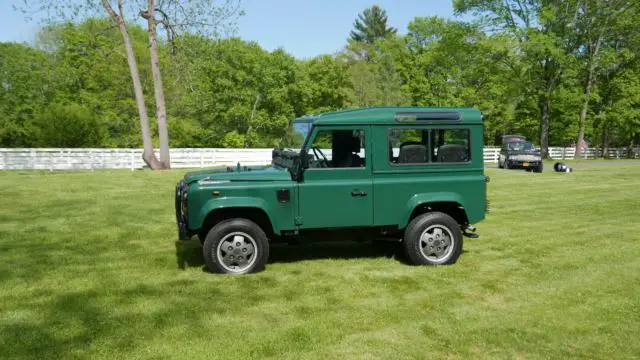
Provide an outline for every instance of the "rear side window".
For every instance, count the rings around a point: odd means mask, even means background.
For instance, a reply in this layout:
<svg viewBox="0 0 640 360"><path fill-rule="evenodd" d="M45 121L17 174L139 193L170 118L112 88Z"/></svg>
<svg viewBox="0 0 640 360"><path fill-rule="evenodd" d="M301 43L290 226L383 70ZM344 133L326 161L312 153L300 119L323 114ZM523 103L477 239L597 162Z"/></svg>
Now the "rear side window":
<svg viewBox="0 0 640 360"><path fill-rule="evenodd" d="M465 163L470 161L470 131L467 129L428 129L396 128L389 131L388 147L389 162L393 164L404 165L423 165L431 163Z"/></svg>
<svg viewBox="0 0 640 360"><path fill-rule="evenodd" d="M436 163L464 163L470 161L470 135L468 129L432 129L430 132L430 154L431 162Z"/></svg>
<svg viewBox="0 0 640 360"><path fill-rule="evenodd" d="M424 129L391 129L389 132L389 162L395 164L424 164L428 162L428 149L427 145L428 139L428 130Z"/></svg>

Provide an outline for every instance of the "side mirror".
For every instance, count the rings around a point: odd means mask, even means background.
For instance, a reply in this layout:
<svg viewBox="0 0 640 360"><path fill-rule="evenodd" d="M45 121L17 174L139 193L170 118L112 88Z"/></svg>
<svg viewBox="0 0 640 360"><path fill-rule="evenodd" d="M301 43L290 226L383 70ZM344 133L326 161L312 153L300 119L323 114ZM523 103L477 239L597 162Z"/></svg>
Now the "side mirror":
<svg viewBox="0 0 640 360"><path fill-rule="evenodd" d="M301 154L297 160L296 163L291 172L292 174L292 179L295 181L301 181L303 176L304 170L309 167L309 160L308 156L304 156L304 154Z"/></svg>
<svg viewBox="0 0 640 360"><path fill-rule="evenodd" d="M302 152L300 158L300 169L303 170L309 167L309 158L306 152Z"/></svg>

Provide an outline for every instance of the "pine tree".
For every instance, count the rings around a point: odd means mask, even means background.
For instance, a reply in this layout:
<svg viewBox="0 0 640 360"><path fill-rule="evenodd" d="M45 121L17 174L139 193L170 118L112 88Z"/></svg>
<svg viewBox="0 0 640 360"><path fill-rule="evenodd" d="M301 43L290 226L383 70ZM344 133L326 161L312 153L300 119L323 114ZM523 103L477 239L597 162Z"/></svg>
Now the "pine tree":
<svg viewBox="0 0 640 360"><path fill-rule="evenodd" d="M362 13L358 14L358 18L354 21L354 30L351 31L350 36L351 40L358 42L371 44L380 39L395 35L398 30L392 27L387 27L387 18L386 11L382 9L377 5L373 5L372 7L365 9Z"/></svg>

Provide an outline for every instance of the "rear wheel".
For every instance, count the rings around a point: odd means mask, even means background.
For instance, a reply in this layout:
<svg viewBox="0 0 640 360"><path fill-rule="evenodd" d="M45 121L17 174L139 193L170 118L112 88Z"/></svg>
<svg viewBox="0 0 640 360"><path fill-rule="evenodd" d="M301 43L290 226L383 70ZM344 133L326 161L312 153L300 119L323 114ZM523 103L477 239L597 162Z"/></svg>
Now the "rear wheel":
<svg viewBox="0 0 640 360"><path fill-rule="evenodd" d="M256 224L250 220L239 218L235 218L220 222L209 231L204 242L203 253L207 268L210 272L232 274L242 274L260 271L264 269L266 263L269 255L269 245L267 237L263 230Z"/></svg>
<svg viewBox="0 0 640 360"><path fill-rule="evenodd" d="M412 220L406 229L403 244L405 251L410 262L416 265L437 265L452 264L456 262L462 251L463 241L459 224L453 218L446 214L439 212L430 212L419 216Z"/></svg>

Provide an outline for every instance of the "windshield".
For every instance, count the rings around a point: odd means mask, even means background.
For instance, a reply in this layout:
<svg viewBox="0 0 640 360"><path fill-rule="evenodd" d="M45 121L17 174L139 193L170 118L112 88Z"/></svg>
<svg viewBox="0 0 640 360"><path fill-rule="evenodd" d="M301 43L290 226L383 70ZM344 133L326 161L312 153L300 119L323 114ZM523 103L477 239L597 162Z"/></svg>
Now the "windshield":
<svg viewBox="0 0 640 360"><path fill-rule="evenodd" d="M295 122L291 121L287 130L287 131L281 140L279 148L285 150L297 151L301 149L304 142L312 127L312 122Z"/></svg>
<svg viewBox="0 0 640 360"><path fill-rule="evenodd" d="M535 150L535 149L534 145L530 142L520 141L516 141L518 142L509 142L508 145L508 151L513 152L530 152Z"/></svg>

